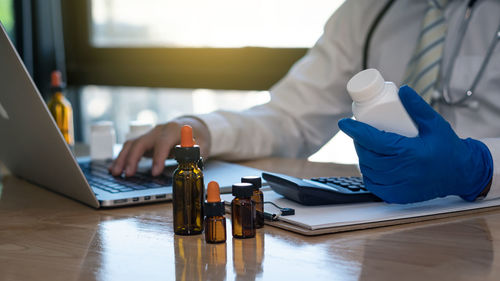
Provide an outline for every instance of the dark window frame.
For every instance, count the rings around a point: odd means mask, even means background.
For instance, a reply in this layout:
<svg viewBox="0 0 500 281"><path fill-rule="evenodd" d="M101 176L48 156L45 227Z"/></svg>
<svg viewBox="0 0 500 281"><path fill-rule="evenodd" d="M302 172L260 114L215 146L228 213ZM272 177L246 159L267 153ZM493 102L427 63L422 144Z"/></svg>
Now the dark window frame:
<svg viewBox="0 0 500 281"><path fill-rule="evenodd" d="M233 89L244 90L267 90L287 73L291 66L306 53L307 48L264 48L256 47L234 48L180 48L104 47L96 47L91 45L90 40L91 17L89 0L62 1L65 36L68 83L72 85L87 85L132 86L186 88Z"/></svg>

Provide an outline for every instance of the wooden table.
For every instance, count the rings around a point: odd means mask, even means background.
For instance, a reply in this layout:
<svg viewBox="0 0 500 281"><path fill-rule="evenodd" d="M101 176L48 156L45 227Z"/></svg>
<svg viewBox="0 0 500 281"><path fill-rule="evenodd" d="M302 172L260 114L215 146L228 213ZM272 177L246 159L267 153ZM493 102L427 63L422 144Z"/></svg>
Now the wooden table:
<svg viewBox="0 0 500 281"><path fill-rule="evenodd" d="M175 236L172 231L171 203L164 203L115 209L96 210L36 186L10 175L4 175L0 189L0 280L231 280L466 280L500 280L500 212L490 212L398 226L312 237L303 236L268 226L259 230L256 239L240 240L229 238L226 244L212 245L206 244L201 235L188 237ZM243 163L249 166L306 177L333 175L352 175L357 173L356 167L334 164L323 164L291 159L265 159Z"/></svg>

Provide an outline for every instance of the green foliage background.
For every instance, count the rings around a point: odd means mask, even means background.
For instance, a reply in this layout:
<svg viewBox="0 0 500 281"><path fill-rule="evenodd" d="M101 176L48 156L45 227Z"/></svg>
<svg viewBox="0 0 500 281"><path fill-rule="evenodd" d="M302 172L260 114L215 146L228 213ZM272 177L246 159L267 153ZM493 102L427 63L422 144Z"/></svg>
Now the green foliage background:
<svg viewBox="0 0 500 281"><path fill-rule="evenodd" d="M12 38L13 38L14 32L14 17L13 4L13 0L0 0L0 20L7 31L11 37Z"/></svg>

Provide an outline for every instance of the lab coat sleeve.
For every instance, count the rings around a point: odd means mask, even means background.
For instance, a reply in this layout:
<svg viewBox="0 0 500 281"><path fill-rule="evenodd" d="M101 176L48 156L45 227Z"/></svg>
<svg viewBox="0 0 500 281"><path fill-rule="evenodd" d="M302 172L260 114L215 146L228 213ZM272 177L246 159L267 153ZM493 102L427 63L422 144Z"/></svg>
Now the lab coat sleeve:
<svg viewBox="0 0 500 281"><path fill-rule="evenodd" d="M349 78L361 69L361 48L367 28L362 19L366 17L366 11L370 1L346 1L334 14L325 25L324 34L302 59L297 62L285 77L270 89L271 99L269 103L240 112L222 111L196 116L208 126L211 136L211 155L230 160L246 159L269 156L292 157L306 157L316 151L338 132L337 122L340 118L351 116L351 101L345 88Z"/></svg>
<svg viewBox="0 0 500 281"><path fill-rule="evenodd" d="M500 197L500 138L488 138L486 139L482 139L481 141L486 144L492 156L493 160L493 174L492 183L489 191L485 199L495 199Z"/></svg>

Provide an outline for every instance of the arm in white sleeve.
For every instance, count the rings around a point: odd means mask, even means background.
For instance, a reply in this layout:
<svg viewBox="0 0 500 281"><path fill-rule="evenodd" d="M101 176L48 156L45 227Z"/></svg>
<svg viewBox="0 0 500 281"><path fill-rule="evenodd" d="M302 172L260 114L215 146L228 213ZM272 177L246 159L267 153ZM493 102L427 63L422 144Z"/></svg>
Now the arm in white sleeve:
<svg viewBox="0 0 500 281"><path fill-rule="evenodd" d="M481 140L489 149L493 159L493 175L491 184L490 189L485 199L495 199L500 197L500 138L488 138Z"/></svg>
<svg viewBox="0 0 500 281"><path fill-rule="evenodd" d="M197 116L208 126L211 136L211 156L234 160L270 156L293 157L306 157L316 151L338 131L337 122L339 118L351 116L351 101L345 88L349 78L361 68L362 43L368 26L365 22L368 13L369 19L377 9L368 9L371 1L346 1L329 20L325 27L323 35L309 52L295 64L286 76L271 89L271 99L269 103L240 112L223 111Z"/></svg>

